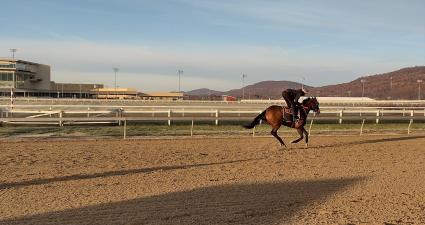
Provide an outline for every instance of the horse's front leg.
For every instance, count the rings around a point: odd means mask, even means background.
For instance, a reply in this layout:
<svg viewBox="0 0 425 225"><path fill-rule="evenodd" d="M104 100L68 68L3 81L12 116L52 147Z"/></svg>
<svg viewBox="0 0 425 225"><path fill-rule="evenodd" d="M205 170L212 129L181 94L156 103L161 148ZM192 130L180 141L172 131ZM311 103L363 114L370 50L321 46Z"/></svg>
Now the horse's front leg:
<svg viewBox="0 0 425 225"><path fill-rule="evenodd" d="M303 126L302 130L305 135L305 143L307 144L305 144L308 149L309 136L309 133L306 131L304 127Z"/></svg>
<svg viewBox="0 0 425 225"><path fill-rule="evenodd" d="M297 143L301 140L302 140L304 136L303 135L303 130L301 128L297 128L297 132L299 133L300 137L297 139L291 142L293 143Z"/></svg>
<svg viewBox="0 0 425 225"><path fill-rule="evenodd" d="M273 127L272 131L271 132L272 136L273 136L279 141L280 145L280 146L284 146L286 147L285 143L283 141L279 136L277 133L278 128L279 130L280 124L279 126Z"/></svg>

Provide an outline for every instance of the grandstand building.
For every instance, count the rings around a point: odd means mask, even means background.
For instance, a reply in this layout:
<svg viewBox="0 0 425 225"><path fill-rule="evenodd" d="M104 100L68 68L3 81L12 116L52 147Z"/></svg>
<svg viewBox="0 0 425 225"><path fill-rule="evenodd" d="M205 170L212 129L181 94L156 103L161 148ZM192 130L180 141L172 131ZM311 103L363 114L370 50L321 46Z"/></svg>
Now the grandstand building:
<svg viewBox="0 0 425 225"><path fill-rule="evenodd" d="M51 71L49 65L16 59L0 59L0 96L10 96L11 90L12 88L15 96L30 97L36 97L40 96L47 97L60 98L64 97L71 98L90 98L94 96L93 89L103 88L103 84L84 84L56 83L51 80Z"/></svg>
<svg viewBox="0 0 425 225"><path fill-rule="evenodd" d="M141 93L134 89L126 88L105 88L103 84L90 84L68 83L57 83L51 80L51 73L50 66L38 63L16 59L4 59L0 58L0 96L10 96L12 89L15 97L39 97L62 98L86 98L109 99L133 99L156 100L179 100L183 99L183 93L174 92L170 93L166 92L146 93Z"/></svg>
<svg viewBox="0 0 425 225"><path fill-rule="evenodd" d="M15 89L38 90L42 90L46 91L50 90L50 66L31 62L22 60L0 59L0 88L5 89L15 88Z"/></svg>

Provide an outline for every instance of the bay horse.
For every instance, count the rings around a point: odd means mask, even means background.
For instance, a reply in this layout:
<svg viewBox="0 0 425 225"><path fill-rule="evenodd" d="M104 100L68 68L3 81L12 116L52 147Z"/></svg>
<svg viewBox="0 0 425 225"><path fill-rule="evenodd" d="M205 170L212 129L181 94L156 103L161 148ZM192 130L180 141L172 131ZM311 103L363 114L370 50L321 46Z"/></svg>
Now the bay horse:
<svg viewBox="0 0 425 225"><path fill-rule="evenodd" d="M311 110L319 114L320 112L319 103L315 97L308 97L302 101L301 106L299 110L300 116L299 120L295 121L292 121L292 115L291 111L289 107L284 107L276 105L273 105L269 107L260 114L248 125L242 126L247 129L251 129L260 123L261 120L265 120L272 128L271 134L279 141L281 146L286 146L282 139L281 139L277 133L278 130L282 125L296 129L300 136L300 137L291 143L297 143L303 139L305 133L305 138L306 146L308 146L308 133L304 127L306 123L308 115Z"/></svg>

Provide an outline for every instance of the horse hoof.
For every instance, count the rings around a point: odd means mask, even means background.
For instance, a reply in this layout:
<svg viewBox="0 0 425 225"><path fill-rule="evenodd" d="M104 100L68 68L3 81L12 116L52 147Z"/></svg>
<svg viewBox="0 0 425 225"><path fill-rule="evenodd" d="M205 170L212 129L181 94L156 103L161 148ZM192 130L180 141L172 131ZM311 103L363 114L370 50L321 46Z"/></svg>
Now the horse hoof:
<svg viewBox="0 0 425 225"><path fill-rule="evenodd" d="M309 146L307 142L305 145L305 148L309 148L307 147Z"/></svg>

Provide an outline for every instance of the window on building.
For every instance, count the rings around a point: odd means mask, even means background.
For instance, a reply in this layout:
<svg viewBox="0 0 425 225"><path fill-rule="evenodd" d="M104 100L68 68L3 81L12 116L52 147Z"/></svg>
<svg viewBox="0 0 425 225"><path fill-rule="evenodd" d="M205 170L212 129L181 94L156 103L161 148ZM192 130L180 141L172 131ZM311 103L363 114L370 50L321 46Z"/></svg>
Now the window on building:
<svg viewBox="0 0 425 225"><path fill-rule="evenodd" d="M0 68L15 68L15 64L0 64Z"/></svg>
<svg viewBox="0 0 425 225"><path fill-rule="evenodd" d="M13 81L13 73L7 72L3 72L1 73L0 74L0 80L3 81Z"/></svg>

